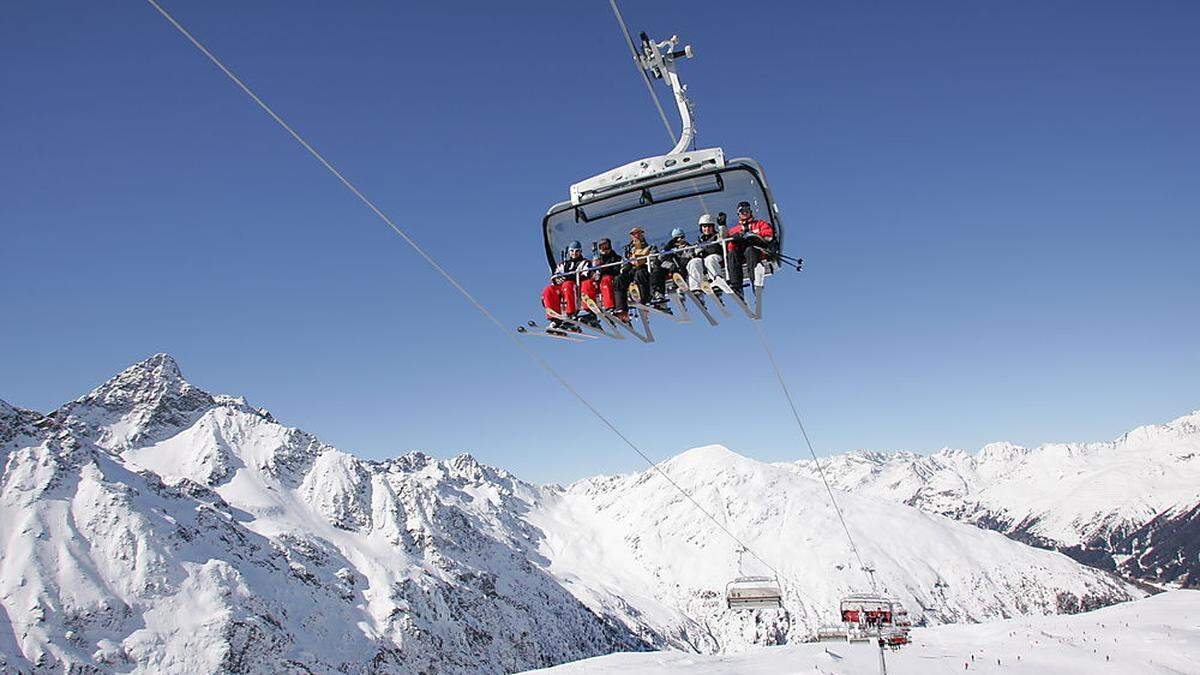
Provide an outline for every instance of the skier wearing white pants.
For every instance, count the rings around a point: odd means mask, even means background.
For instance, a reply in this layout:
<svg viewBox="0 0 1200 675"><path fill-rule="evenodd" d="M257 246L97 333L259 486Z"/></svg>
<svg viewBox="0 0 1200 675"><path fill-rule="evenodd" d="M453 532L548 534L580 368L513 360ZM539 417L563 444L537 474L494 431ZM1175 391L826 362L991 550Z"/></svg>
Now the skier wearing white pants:
<svg viewBox="0 0 1200 675"><path fill-rule="evenodd" d="M723 275L723 255L716 231L717 223L716 219L707 213L699 217L700 235L697 242L701 248L697 249L695 256L688 260L687 264L688 280L690 291L701 291L706 272L708 281Z"/></svg>

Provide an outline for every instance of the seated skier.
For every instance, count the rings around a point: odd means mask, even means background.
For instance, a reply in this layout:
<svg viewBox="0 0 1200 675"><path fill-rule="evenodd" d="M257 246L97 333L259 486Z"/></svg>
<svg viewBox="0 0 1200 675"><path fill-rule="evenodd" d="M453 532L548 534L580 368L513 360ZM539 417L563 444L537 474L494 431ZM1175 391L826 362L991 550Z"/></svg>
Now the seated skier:
<svg viewBox="0 0 1200 675"><path fill-rule="evenodd" d="M563 314L569 318L576 318L578 311L577 276L585 272L588 266L588 260L583 256L581 243L573 240L568 247L567 257L557 265L550 284L545 287L542 294L542 300L544 308ZM547 312L547 317L555 328L567 328L558 321Z"/></svg>
<svg viewBox="0 0 1200 675"><path fill-rule="evenodd" d="M739 297L743 296L742 286L744 277L743 262L751 275L751 280L756 292L765 284L766 264L771 263L771 245L774 238L774 228L766 221L755 219L749 202L743 201L738 204L738 223L728 230L728 236L732 238L728 243L729 261L728 280L731 287Z"/></svg>
<svg viewBox="0 0 1200 675"><path fill-rule="evenodd" d="M686 272L688 263L696 252L688 241L682 228L674 228L671 233L671 238L664 247L664 251L660 259L664 276L669 278L677 273L683 276ZM687 289L679 288L680 293Z"/></svg>
<svg viewBox="0 0 1200 675"><path fill-rule="evenodd" d="M701 291L706 273L708 281L723 275L723 255L717 232L717 220L709 214L704 214L699 219L700 234L697 243L701 248L697 249L695 254L687 263L687 279L691 291Z"/></svg>
<svg viewBox="0 0 1200 675"><path fill-rule="evenodd" d="M658 251L657 247L647 241L644 229L636 226L629 231L632 240L625 246L625 256L627 263L619 279L619 286L623 289L628 289L632 284L637 286L641 302L660 306L665 304L665 278L661 265L654 260Z"/></svg>
<svg viewBox="0 0 1200 675"><path fill-rule="evenodd" d="M617 280L621 272L621 258L612 248L611 239L604 238L599 241L586 277L581 284L580 292L596 301L605 310L622 317L626 314L626 294L618 287Z"/></svg>

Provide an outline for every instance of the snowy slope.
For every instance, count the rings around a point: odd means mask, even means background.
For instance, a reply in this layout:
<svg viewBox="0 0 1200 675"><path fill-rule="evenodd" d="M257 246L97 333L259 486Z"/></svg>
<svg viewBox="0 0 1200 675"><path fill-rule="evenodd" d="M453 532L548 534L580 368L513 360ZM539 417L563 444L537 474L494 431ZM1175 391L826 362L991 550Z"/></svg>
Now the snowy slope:
<svg viewBox="0 0 1200 675"><path fill-rule="evenodd" d="M171 358L158 354L47 417L48 425L4 407L4 471L0 485L0 603L8 619L0 625L5 671L67 666L138 672L468 672L503 672L651 645L610 620L591 613L539 566L530 550L541 534L516 517L537 490L465 456L443 463L415 453L384 463L361 462L230 397L214 397L185 382Z"/></svg>
<svg viewBox="0 0 1200 675"><path fill-rule="evenodd" d="M832 621L838 599L849 592L866 589L868 582L849 552L847 541L822 485L783 468L742 457L718 445L688 451L662 464L665 472L779 573L785 589L788 612L735 613L724 610L724 585L737 571L736 544L656 472L584 480L571 486L529 517L547 536L542 551L551 562L549 570L569 585L589 606L604 607L587 594L598 588L618 589L625 601L650 614L659 605L681 608L688 617L686 641L703 651L733 651L754 644L773 644L807 638L820 624ZM1065 556L1018 545L1003 536L889 502L845 493L838 495L848 525L865 563L874 566L881 587L902 600L916 622L938 623L989 620L1024 614L1069 612L1101 605L1128 593L1105 574L1090 574ZM746 556L744 574L770 574L765 565Z"/></svg>
<svg viewBox="0 0 1200 675"><path fill-rule="evenodd" d="M1073 675L1077 673L1151 674L1174 675L1200 672L1200 591L1175 591L1074 616L1022 618L985 624L940 626L913 630L914 644L885 656L890 675L928 675L972 673L995 675ZM646 675L703 674L771 675L778 673L821 673L827 675L859 675L878 672L878 650L871 644L813 643L788 646L760 648L734 655L703 656L679 652L631 653L604 656L539 671L547 675L637 673Z"/></svg>
<svg viewBox="0 0 1200 675"><path fill-rule="evenodd" d="M30 672L40 668L136 672L510 672L619 651L678 648L708 652L801 639L829 616L832 598L862 582L847 557L823 492L813 480L712 447L684 453L666 464L666 470L780 568L787 586L789 611L735 614L723 610L718 596L735 565L731 544L653 473L590 479L566 488L533 486L464 455L442 462L416 452L378 463L354 458L234 397L210 395L186 382L172 358L157 354L46 416L0 403L0 536L6 544L0 552L0 671ZM884 585L908 604L916 619L939 622L1070 611L1139 596L1138 591L1066 558L907 507L845 495L851 526Z"/></svg>
<svg viewBox="0 0 1200 675"><path fill-rule="evenodd" d="M996 530L1028 543L1060 549L1080 560L1137 577L1200 587L1200 561L1194 554L1195 541L1200 538L1196 512L1200 504L1200 410L1165 424L1140 427L1109 443L1049 444L1031 449L1005 443L991 443L975 454L947 448L933 454L855 452L822 460L831 482L841 489L892 500ZM799 461L791 466L803 476L817 476L812 461Z"/></svg>

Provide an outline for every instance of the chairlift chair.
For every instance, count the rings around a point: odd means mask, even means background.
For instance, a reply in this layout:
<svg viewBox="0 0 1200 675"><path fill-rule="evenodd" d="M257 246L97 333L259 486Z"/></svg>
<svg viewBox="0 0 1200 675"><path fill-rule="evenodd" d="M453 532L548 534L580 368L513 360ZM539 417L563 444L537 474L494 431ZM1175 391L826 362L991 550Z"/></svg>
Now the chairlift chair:
<svg viewBox="0 0 1200 675"><path fill-rule="evenodd" d="M862 638L876 636L887 646L896 648L909 643L909 633L911 625L907 612L898 599L875 593L854 593L844 597L839 604L840 615L848 636Z"/></svg>
<svg viewBox="0 0 1200 675"><path fill-rule="evenodd" d="M727 159L723 148L688 149L694 140L695 130L692 120L692 105L674 67L677 59L693 57L690 45L678 49L678 36L656 43L641 33L642 48L637 61L648 77L665 80L672 89L681 120L681 133L676 145L667 154L639 159L569 186L570 199L550 206L542 222L543 245L551 276L572 241L581 241L585 255L596 250L599 240L607 238L619 253L633 227L643 228L648 242L662 249L674 228L682 228L694 244L698 233L698 219L703 215L736 214L737 203L749 202L756 218L770 222L775 238L764 258L767 275L785 258L799 270L801 261L781 254L785 227L761 166L751 158ZM676 321L687 322L686 302L691 302L713 326L717 323L701 295L680 287L668 278L678 310L672 313ZM713 279L717 291L704 291L726 317L725 302L736 302L753 321L762 317L761 295L756 295L753 309L740 298L720 300L717 293L728 288L727 279ZM648 321L651 307L634 305L644 331L628 331L628 325L601 327L597 334L623 339L622 329L647 343L654 340ZM742 278L754 280L754 269ZM722 249L726 241L722 230Z"/></svg>
<svg viewBox="0 0 1200 675"><path fill-rule="evenodd" d="M742 563L743 555L748 551L743 547L738 549L738 568L739 576L727 583L726 588L727 609L782 609L782 593L778 577L762 576L748 576L742 574L743 567Z"/></svg>
<svg viewBox="0 0 1200 675"><path fill-rule="evenodd" d="M845 596L841 601L839 607L842 622L846 624L853 624L861 626L893 626L893 601L888 597L874 593L855 593Z"/></svg>
<svg viewBox="0 0 1200 675"><path fill-rule="evenodd" d="M778 582L774 578L765 576L741 576L727 583L726 590L727 609L782 609L782 595Z"/></svg>

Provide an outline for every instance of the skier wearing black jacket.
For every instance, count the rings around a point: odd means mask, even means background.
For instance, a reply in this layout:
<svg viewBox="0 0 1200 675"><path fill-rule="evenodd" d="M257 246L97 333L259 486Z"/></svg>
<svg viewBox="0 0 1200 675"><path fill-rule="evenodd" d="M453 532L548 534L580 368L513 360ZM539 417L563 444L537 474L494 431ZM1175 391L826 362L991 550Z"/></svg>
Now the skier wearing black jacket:
<svg viewBox="0 0 1200 675"><path fill-rule="evenodd" d="M669 277L676 273L683 275L687 268L688 261L695 255L696 249L691 248L692 244L687 241L683 228L675 228L671 233L672 237L664 247L664 253L660 259L665 274Z"/></svg>
<svg viewBox="0 0 1200 675"><path fill-rule="evenodd" d="M611 240L604 238L599 241L591 263L588 276L581 284L581 292L602 304L603 309L621 313L625 313L627 304L625 292L616 281L621 271L622 257L612 250Z"/></svg>
<svg viewBox="0 0 1200 675"><path fill-rule="evenodd" d="M702 247L696 250L696 255L687 262L688 280L690 291L701 291L706 271L709 279L723 275L723 261L724 257L716 229L718 221L710 215L704 213L698 221L701 233L697 243Z"/></svg>
<svg viewBox="0 0 1200 675"><path fill-rule="evenodd" d="M588 259L582 255L582 246L577 240L569 245L567 257L557 265L554 275L549 284L543 289L542 298L544 307L557 313L564 313L569 317L575 317L578 311L577 282L576 276L588 267ZM547 317L552 319L548 310Z"/></svg>

